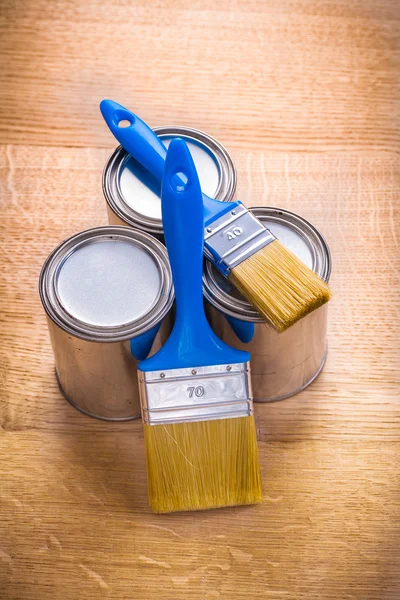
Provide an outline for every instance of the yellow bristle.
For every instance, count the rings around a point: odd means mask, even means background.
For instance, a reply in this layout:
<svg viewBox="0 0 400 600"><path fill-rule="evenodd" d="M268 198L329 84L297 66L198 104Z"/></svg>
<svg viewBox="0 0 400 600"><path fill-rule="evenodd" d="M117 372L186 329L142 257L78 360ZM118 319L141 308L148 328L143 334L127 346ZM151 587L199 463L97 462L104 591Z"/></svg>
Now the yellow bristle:
<svg viewBox="0 0 400 600"><path fill-rule="evenodd" d="M322 280L290 251L276 239L234 268L229 275L229 279L270 324L278 331L284 331L300 319L320 306L326 303L330 298L330 292L327 284Z"/></svg>
<svg viewBox="0 0 400 600"><path fill-rule="evenodd" d="M254 504L261 501L262 495L255 424L252 416L245 417L162 425L144 425L147 463L148 486L150 507L155 513L200 510L228 506Z"/></svg>

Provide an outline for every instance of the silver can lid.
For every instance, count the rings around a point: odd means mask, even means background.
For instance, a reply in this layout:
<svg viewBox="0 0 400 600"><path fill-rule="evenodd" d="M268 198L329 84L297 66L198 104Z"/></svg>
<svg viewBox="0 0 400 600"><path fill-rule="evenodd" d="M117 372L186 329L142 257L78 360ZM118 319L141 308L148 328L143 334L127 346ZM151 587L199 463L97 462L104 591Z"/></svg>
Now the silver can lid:
<svg viewBox="0 0 400 600"><path fill-rule="evenodd" d="M153 234L161 235L163 231L161 216L161 183L135 160L120 146L114 152L106 164L103 174L103 189L106 200L112 210L125 222L132 227L136 227ZM178 137L183 138L187 143L196 166L203 192L213 198L227 202L232 200L236 189L236 169L232 159L226 149L216 140L203 132L185 127L172 126L153 129L167 147L173 138Z"/></svg>
<svg viewBox="0 0 400 600"><path fill-rule="evenodd" d="M106 226L83 231L66 240L51 253L44 265L40 276L39 289L43 305L48 314L59 326L73 335L92 341L116 341L133 338L149 330L159 322L171 308L173 301L173 286L166 248L158 240L143 232L126 227Z"/></svg>
<svg viewBox="0 0 400 600"><path fill-rule="evenodd" d="M331 270L331 257L328 245L318 230L305 219L296 214L283 209L264 207L255 207L249 209L262 223L270 231L277 237L280 242L290 250L323 280L328 282ZM221 311L231 316L244 320L254 322L263 322L261 316L230 282L209 262L205 261L203 276L203 292L208 301Z"/></svg>

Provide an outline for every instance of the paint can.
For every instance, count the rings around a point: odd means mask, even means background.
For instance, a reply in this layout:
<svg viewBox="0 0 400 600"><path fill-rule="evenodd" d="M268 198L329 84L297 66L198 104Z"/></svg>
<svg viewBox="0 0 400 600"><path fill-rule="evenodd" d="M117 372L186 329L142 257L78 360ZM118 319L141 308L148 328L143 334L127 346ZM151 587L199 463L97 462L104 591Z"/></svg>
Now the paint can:
<svg viewBox="0 0 400 600"><path fill-rule="evenodd" d="M166 248L155 238L143 232L120 226L103 226L83 231L66 240L51 253L45 262L40 275L39 292L47 317L48 326L55 359L56 374L62 393L74 407L89 416L112 421L124 421L141 417L137 375L137 363L159 349L166 340L171 330L170 311L174 300L172 279Z"/></svg>
<svg viewBox="0 0 400 600"><path fill-rule="evenodd" d="M161 214L161 182L155 178L123 149L120 145L110 157L105 166L103 173L103 190L107 205L109 224L126 225L143 230L161 239L163 232ZM186 127L171 126L153 129L167 147L173 138L179 137L185 140L193 157L199 177L203 192L216 199L227 202L231 201L236 190L236 169L233 161L226 149L215 139L203 132Z"/></svg>
<svg viewBox="0 0 400 600"><path fill-rule="evenodd" d="M272 402L287 398L299 392L309 385L320 373L325 363L327 352L326 335L327 327L328 305L322 306L299 321L283 333L277 333L221 274L206 260L203 278L203 290L208 303L208 315L214 331L228 344L249 351L251 355L252 386L255 402ZM250 210L285 246L293 252L322 279L328 283L331 270L331 256L326 242L316 228L303 218L287 210L265 207L257 207Z"/></svg>

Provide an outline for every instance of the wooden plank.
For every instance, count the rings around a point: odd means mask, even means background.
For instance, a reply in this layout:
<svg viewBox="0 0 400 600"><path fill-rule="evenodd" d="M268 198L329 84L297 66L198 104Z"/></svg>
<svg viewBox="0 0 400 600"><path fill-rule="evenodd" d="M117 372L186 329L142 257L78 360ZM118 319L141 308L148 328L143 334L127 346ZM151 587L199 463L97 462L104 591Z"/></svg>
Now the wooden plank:
<svg viewBox="0 0 400 600"><path fill-rule="evenodd" d="M216 132L217 137L227 137L245 149L318 149L366 148L397 149L399 142L399 34L398 3L391 0L326 0L319 2L304 0L256 0L215 3L210 0L191 2L163 0L152 3L145 0L83 3L78 0L20 0L6 0L2 5L0 20L0 88L3 92L0 107L0 143L100 146L110 144L111 137L99 116L98 103L103 97L111 97L130 107L153 125L182 124Z"/></svg>
<svg viewBox="0 0 400 600"><path fill-rule="evenodd" d="M260 443L260 450L265 491L263 504L251 507L175 515L152 515L147 508L143 438L141 434L114 432L111 426L107 433L12 432L1 435L2 481L0 496L0 579L2 583L2 597L8 600L98 599L107 598L152 600L221 599L325 600L350 599L396 600L400 587L400 560L398 544L400 533L400 513L399 476L400 444L336 440Z"/></svg>
<svg viewBox="0 0 400 600"><path fill-rule="evenodd" d="M216 4L210 0L146 0L81 3L76 0L5 0L0 6L0 356L0 596L6 600L84 600L104 598L152 600L263 599L282 600L396 600L400 595L400 524L399 246L400 173L399 146L399 5L391 0L235 0ZM91 419L75 411L60 394L54 376L53 358L37 288L40 266L53 247L78 230L107 223L100 172L114 144L99 114L98 103L102 97L112 97L136 111L152 125L184 124L205 130L225 144L238 165L238 196L248 205L280 206L308 217L324 234L333 252L333 299L329 308L329 359L321 376L304 393L280 403L255 406L265 498L260 506L190 514L154 516L147 507L143 436L140 422L110 424Z"/></svg>

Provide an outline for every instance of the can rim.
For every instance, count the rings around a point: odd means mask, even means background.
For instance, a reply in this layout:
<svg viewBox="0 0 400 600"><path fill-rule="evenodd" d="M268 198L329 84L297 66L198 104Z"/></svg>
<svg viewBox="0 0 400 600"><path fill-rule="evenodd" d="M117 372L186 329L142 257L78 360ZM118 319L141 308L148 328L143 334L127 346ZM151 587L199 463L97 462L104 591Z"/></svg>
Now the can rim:
<svg viewBox="0 0 400 600"><path fill-rule="evenodd" d="M146 332L159 323L171 309L174 299L173 283L166 248L160 241L145 232L125 226L108 225L87 229L71 236L65 240L54 249L47 258L41 270L39 281L39 294L44 308L49 318L60 328L74 336L88 341L99 342L115 342L127 340L138 336ZM157 265L161 279L159 292L155 301L147 313L138 319L115 326L106 326L90 324L80 320L69 313L62 304L58 295L56 287L57 276L62 265L72 253L82 246L91 242L99 242L108 239L118 239L122 241L134 242L151 255Z"/></svg>
<svg viewBox="0 0 400 600"><path fill-rule="evenodd" d="M289 224L306 242L313 257L313 269L324 282L328 283L330 278L332 263L330 249L325 239L316 227L312 225L309 221L297 214L288 210L274 207L250 207L249 210L262 222L263 218L276 221L283 224ZM203 293L206 299L217 309L230 316L247 322L262 323L266 322L247 300L234 297L221 288L216 277L216 268L206 259L203 272ZM321 259L318 266L318 252Z"/></svg>
<svg viewBox="0 0 400 600"><path fill-rule="evenodd" d="M139 213L126 203L120 188L120 173L131 156L122 146L118 146L113 152L107 161L103 170L102 179L102 186L104 197L111 210L123 221L129 225L157 235L162 235L163 231L162 221ZM171 125L153 128L156 134L163 137L174 135L202 143L212 154L217 164L220 176L215 198L224 202L231 202L236 191L237 179L237 170L232 158L226 148L217 140L208 134L196 129L184 126L175 126Z"/></svg>

